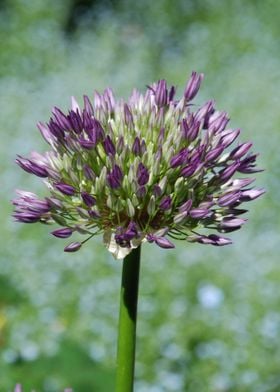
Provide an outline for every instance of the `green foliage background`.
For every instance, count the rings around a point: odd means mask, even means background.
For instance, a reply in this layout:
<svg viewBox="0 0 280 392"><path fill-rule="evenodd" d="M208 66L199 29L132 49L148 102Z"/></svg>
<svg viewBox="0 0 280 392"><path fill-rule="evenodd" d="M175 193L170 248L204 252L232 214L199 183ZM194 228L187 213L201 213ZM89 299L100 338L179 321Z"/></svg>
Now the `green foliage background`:
<svg viewBox="0 0 280 392"><path fill-rule="evenodd" d="M114 88L117 96L127 96L134 86L143 89L152 81L164 78L182 89L192 69L206 74L197 104L214 97L219 109L228 111L232 118L231 126L243 128L243 141L254 140L254 150L260 152L259 165L267 170L258 176L257 184L267 189L267 195L250 205L249 222L239 233L233 234L234 245L220 249L179 242L175 251L164 251L150 245L144 245L140 292L136 378L135 392L229 392L263 392L280 390L280 325L279 204L280 192L279 181L280 71L279 24L280 2L276 0L261 1L183 0L134 1L130 0L94 2L94 6L86 14L80 6L77 18L69 17L73 2L48 0L7 0L0 5L0 130L1 134L0 153L0 214L2 223L0 231L0 391L11 392L16 382L22 382L25 391L58 392L70 385L78 392L113 391L121 264L112 259L103 246L100 239L91 242L77 254L65 255L62 250L65 242L51 238L45 226L15 224L12 220L10 199L15 196L14 188L22 188L44 194L44 186L38 179L23 173L14 163L16 153L27 154L32 150L43 151L47 148L36 129L35 122L48 120L52 106L69 107L69 96L75 95L79 100L84 92L91 96L94 89Z"/></svg>

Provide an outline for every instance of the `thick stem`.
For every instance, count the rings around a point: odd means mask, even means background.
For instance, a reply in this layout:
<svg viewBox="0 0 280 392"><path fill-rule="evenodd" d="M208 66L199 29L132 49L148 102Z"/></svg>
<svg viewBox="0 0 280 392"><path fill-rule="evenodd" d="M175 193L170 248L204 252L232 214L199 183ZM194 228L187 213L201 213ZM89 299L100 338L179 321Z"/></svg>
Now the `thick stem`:
<svg viewBox="0 0 280 392"><path fill-rule="evenodd" d="M133 249L129 255L125 257L123 262L121 290L120 307L119 319L118 340L117 363L116 392L133 392L134 370L135 354L136 332L137 309L138 289L140 266L140 247Z"/></svg>

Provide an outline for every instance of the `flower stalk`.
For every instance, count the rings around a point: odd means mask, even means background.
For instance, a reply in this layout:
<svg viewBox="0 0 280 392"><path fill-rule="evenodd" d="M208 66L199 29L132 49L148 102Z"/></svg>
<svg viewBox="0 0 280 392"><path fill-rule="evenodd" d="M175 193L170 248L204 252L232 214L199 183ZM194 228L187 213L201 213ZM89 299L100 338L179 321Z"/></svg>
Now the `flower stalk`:
<svg viewBox="0 0 280 392"><path fill-rule="evenodd" d="M135 358L136 334L137 308L140 265L140 260L141 246L139 246L126 256L123 261L122 278L120 298L119 326L118 333L117 363L116 392L132 392L133 390Z"/></svg>

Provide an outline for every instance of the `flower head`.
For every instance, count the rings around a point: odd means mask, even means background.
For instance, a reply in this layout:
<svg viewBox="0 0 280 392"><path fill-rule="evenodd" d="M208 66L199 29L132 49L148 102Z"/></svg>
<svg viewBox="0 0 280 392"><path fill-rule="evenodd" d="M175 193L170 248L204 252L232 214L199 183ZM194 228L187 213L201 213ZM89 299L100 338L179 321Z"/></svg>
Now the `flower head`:
<svg viewBox="0 0 280 392"><path fill-rule="evenodd" d="M261 195L265 190L248 187L255 180L242 176L260 171L256 167L257 155L250 152L252 142L240 143L231 148L241 131L227 128L229 119L226 113L215 110L213 101L209 101L200 107L189 104L198 92L203 75L193 72L181 99L175 99L175 86L168 87L164 79L149 86L143 95L135 89L127 102L115 100L112 90L107 88L103 94L95 93L93 102L85 95L82 109L72 97L72 109L66 114L57 108L53 108L53 115L47 124L39 123L38 128L51 149L43 155L34 152L29 158L18 157L16 161L21 168L27 172L43 178L49 190L49 195L42 200L30 192L18 191L19 197L13 201L15 208L14 216L17 221L28 223L41 222L56 223L61 226L50 234L60 238L68 238L75 232L88 236L83 242L71 242L64 251L73 252L94 235L102 233L106 247L118 258L122 258L144 241L154 243L163 248L171 248L175 246L167 237L205 244L224 245L232 242L222 234L238 229L247 221L239 216L247 211L239 208L241 203L250 201ZM207 228L208 233L199 232ZM213 234L212 229L220 234Z"/></svg>

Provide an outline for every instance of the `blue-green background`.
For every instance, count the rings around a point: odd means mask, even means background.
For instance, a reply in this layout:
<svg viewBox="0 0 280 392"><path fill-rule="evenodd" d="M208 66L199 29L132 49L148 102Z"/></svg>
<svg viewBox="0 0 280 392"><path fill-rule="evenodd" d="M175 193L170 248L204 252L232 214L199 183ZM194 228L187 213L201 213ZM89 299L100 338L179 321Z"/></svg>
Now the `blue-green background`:
<svg viewBox="0 0 280 392"><path fill-rule="evenodd" d="M84 1L26 0L7 0L0 3L0 218L0 391L10 392L16 382L21 382L25 391L59 392L71 384L75 392L113 391L121 263L114 260L104 248L100 238L89 243L75 255L63 254L64 241L50 236L48 228L42 225L19 225L12 222L10 201L15 195L15 187L44 194L44 187L38 178L27 175L14 164L16 153L26 155L33 150L43 151L47 149L36 128L37 121L48 121L52 106L69 107L71 94L80 99L85 92L91 97L94 90L112 86L118 97L127 96L134 86L143 90L147 84L162 78L177 86L181 93L192 70L205 73L205 79L196 101L199 105L209 98L215 98L218 109L229 111L232 127L242 127L242 141L253 140L255 152L260 152L259 165L266 170L257 176L257 185L267 188L266 196L250 204L249 221L241 231L233 234L234 244L223 249L178 242L175 251L164 251L151 245L144 245L141 274L135 392L142 392L250 392L280 391L280 320L279 207L280 58L280 1L158 0Z"/></svg>

